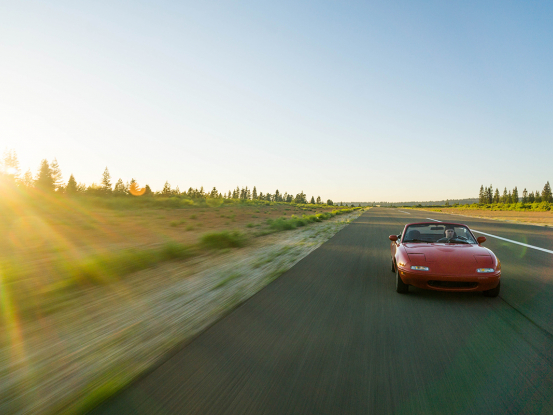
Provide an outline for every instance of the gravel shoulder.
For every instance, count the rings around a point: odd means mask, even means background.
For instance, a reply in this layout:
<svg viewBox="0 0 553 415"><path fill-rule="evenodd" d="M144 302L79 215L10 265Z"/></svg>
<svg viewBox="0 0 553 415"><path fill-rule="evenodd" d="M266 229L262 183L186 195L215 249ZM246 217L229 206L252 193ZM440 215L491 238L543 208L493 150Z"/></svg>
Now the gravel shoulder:
<svg viewBox="0 0 553 415"><path fill-rule="evenodd" d="M325 242L363 212L357 211L291 231L282 232L258 238L248 247L195 258L189 261L169 262L134 274L121 281L106 286L92 287L63 308L32 322L22 323L14 319L7 324L4 343L0 345L0 413L27 414L82 413L123 387L157 363L170 351L182 345L261 289Z"/></svg>

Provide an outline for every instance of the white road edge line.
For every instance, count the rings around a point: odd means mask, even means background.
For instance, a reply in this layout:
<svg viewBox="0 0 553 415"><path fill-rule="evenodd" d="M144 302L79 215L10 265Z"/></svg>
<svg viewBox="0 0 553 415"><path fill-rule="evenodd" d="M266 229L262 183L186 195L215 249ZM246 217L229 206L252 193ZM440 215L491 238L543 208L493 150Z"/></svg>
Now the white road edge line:
<svg viewBox="0 0 553 415"><path fill-rule="evenodd" d="M512 243L526 247L553 254L553 251L551 250L546 249L527 244L515 241L505 238L490 234L473 229L470 230L474 232L475 232L498 239Z"/></svg>
<svg viewBox="0 0 553 415"><path fill-rule="evenodd" d="M512 243L526 247L553 254L553 251L539 247L523 243L505 238L490 234L480 231L473 229L471 229L471 231L483 234L484 235L498 239ZM435 219L429 218L425 218L437 222L442 222L440 221Z"/></svg>

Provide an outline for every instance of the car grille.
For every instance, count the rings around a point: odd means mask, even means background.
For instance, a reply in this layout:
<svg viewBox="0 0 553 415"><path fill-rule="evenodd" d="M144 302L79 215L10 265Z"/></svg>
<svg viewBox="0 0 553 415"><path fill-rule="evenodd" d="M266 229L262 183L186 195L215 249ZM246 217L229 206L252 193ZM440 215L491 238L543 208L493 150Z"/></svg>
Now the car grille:
<svg viewBox="0 0 553 415"><path fill-rule="evenodd" d="M478 284L477 282L471 282L449 281L428 281L428 285L438 288L475 288L479 285Z"/></svg>

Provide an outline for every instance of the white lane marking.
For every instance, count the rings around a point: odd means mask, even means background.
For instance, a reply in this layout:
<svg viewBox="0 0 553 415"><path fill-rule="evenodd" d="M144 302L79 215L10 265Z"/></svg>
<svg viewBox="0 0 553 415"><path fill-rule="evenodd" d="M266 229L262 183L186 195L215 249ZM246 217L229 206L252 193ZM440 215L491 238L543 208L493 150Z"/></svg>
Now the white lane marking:
<svg viewBox="0 0 553 415"><path fill-rule="evenodd" d="M553 251L539 247L523 243L505 238L483 232L473 229L471 229L471 231L483 234L484 235L498 239L526 247L553 254ZM440 221L435 219L429 218L425 218L437 222L442 222Z"/></svg>
<svg viewBox="0 0 553 415"><path fill-rule="evenodd" d="M404 211L399 211L401 212L409 214L411 214L411 213Z"/></svg>
<svg viewBox="0 0 553 415"><path fill-rule="evenodd" d="M553 254L553 251L539 247L523 243L505 238L490 234L473 229L470 230L474 232L475 232L498 239L512 243L526 247Z"/></svg>

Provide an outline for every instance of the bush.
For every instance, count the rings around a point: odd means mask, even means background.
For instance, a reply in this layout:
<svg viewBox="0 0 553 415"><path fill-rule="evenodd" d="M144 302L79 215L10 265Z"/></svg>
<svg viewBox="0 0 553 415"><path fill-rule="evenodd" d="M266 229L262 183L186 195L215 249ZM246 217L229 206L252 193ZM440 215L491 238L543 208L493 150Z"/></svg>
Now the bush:
<svg viewBox="0 0 553 415"><path fill-rule="evenodd" d="M190 247L179 243L173 242L169 242L164 244L159 251L160 256L162 260L181 259L187 258L193 256L193 252Z"/></svg>
<svg viewBox="0 0 553 415"><path fill-rule="evenodd" d="M246 240L245 235L237 231L223 231L221 232L213 232L205 234L201 237L201 245L206 248L211 249L220 249L245 246Z"/></svg>

